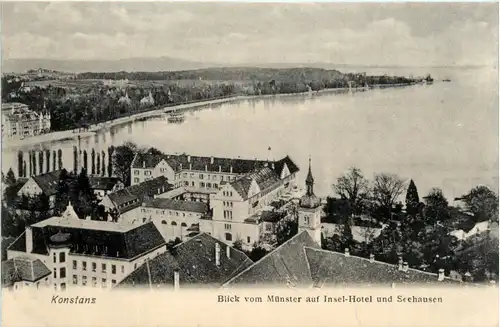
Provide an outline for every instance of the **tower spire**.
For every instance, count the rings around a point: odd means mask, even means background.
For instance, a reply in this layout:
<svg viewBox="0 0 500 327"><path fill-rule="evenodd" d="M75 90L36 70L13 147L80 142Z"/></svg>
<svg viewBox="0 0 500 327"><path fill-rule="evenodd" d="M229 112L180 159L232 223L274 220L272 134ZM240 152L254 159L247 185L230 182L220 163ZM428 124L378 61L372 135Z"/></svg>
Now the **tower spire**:
<svg viewBox="0 0 500 327"><path fill-rule="evenodd" d="M309 155L309 168L308 173L306 179L307 195L309 195L309 196L314 194L313 189L314 179L312 175L311 166L311 158Z"/></svg>

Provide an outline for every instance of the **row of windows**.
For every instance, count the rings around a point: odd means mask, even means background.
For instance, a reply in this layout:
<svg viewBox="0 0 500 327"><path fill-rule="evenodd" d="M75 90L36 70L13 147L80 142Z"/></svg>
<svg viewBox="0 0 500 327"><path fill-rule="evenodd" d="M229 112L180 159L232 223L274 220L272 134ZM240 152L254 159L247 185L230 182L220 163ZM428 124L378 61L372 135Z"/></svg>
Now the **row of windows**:
<svg viewBox="0 0 500 327"><path fill-rule="evenodd" d="M232 241L233 239L232 234L230 233L225 233L225 240L228 241ZM251 240L250 235L249 237L248 235L246 240L248 244L249 242L250 244Z"/></svg>
<svg viewBox="0 0 500 327"><path fill-rule="evenodd" d="M223 213L224 219L228 219L232 220L233 217L232 212L233 211L228 210L224 210Z"/></svg>
<svg viewBox="0 0 500 327"><path fill-rule="evenodd" d="M228 207L233 207L233 202L227 201L223 201L223 206Z"/></svg>
<svg viewBox="0 0 500 327"><path fill-rule="evenodd" d="M66 269L67 268L63 267L59 269L59 278L64 279L62 278L66 278ZM53 271L53 276L54 278L58 278L57 275L57 268L54 268Z"/></svg>
<svg viewBox="0 0 500 327"><path fill-rule="evenodd" d="M173 221L171 223L172 226L177 226L177 222ZM187 224L183 222L182 224L181 222L181 227L187 227ZM163 219L161 223L164 225L167 225L168 223L164 220Z"/></svg>
<svg viewBox="0 0 500 327"><path fill-rule="evenodd" d="M150 176L152 175L152 171L150 170L146 170L145 172L144 170L144 175L146 176ZM136 176L140 175L140 170L134 170L134 176Z"/></svg>
<svg viewBox="0 0 500 327"><path fill-rule="evenodd" d="M233 195L232 191L223 191L223 196L232 197Z"/></svg>
<svg viewBox="0 0 500 327"><path fill-rule="evenodd" d="M200 179L212 180L214 181L220 179L220 181L225 181L223 180L229 181L234 180L237 178L235 176L231 176L227 175L224 179L224 175L216 175L206 174L200 173L198 177ZM189 176L190 180L191 179L195 178L195 173L190 173ZM181 175L185 178L188 178L188 173L183 173L183 175Z"/></svg>
<svg viewBox="0 0 500 327"><path fill-rule="evenodd" d="M74 285L78 285L79 281L78 277L77 275L73 275L72 281ZM87 284L87 276L82 276L81 283L82 286L86 286ZM101 281L101 286L104 288L108 287L107 286L107 280L106 278L102 278ZM97 279L96 277L92 277L91 282L92 280L92 287L96 287L97 285ZM116 284L116 280L114 279L111 280L112 285L114 285Z"/></svg>
<svg viewBox="0 0 500 327"><path fill-rule="evenodd" d="M231 225L229 224L224 224L225 231L226 230L231 230Z"/></svg>
<svg viewBox="0 0 500 327"><path fill-rule="evenodd" d="M107 264L102 262L101 267L101 272L106 274L107 270ZM97 263L92 261L91 266L92 272L97 272ZM112 275L117 273L117 266L113 264L111 266L111 271ZM82 269L83 271L87 271L87 263L86 261L82 261ZM73 260L73 270L77 270L78 268L78 264L77 260ZM121 265L121 273L124 273L125 267L124 269L124 265Z"/></svg>
<svg viewBox="0 0 500 327"><path fill-rule="evenodd" d="M180 213L177 211L168 211L167 214L171 216L175 215L176 216L180 216ZM151 209L141 208L141 212L144 213L153 213L153 209ZM165 210L155 210L155 212L158 216L158 214L163 215L165 214ZM190 213L186 214L187 213L182 212L182 217L186 217L186 215L190 217L194 214Z"/></svg>
<svg viewBox="0 0 500 327"><path fill-rule="evenodd" d="M65 261L65 254L64 252L60 252L59 255L59 263L64 263ZM57 254L55 253L53 253L53 262L56 263L57 261Z"/></svg>

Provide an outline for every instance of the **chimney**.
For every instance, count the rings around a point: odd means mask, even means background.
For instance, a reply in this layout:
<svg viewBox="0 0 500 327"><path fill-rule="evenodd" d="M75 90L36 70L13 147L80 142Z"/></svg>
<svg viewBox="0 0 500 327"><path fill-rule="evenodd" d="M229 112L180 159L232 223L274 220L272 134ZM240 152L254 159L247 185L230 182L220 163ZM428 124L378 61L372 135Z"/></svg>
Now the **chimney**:
<svg viewBox="0 0 500 327"><path fill-rule="evenodd" d="M85 220L90 221L91 220L91 216L89 215L87 216L86 216Z"/></svg>
<svg viewBox="0 0 500 327"><path fill-rule="evenodd" d="M143 168L146 168L146 165L144 160L143 163Z"/></svg>
<svg viewBox="0 0 500 327"><path fill-rule="evenodd" d="M398 270L402 271L401 270L403 269L403 261L402 256L399 256L398 259Z"/></svg>
<svg viewBox="0 0 500 327"><path fill-rule="evenodd" d="M233 168L231 164L230 168L230 172L232 175L233 171Z"/></svg>
<svg viewBox="0 0 500 327"><path fill-rule="evenodd" d="M408 272L408 262L404 261L406 262L403 262L402 271L406 272L407 270Z"/></svg>
<svg viewBox="0 0 500 327"><path fill-rule="evenodd" d="M231 256L231 249L229 245L227 246L226 247L226 255L229 260Z"/></svg>
<svg viewBox="0 0 500 327"><path fill-rule="evenodd" d="M209 166L205 165L205 171L208 171L208 167Z"/></svg>
<svg viewBox="0 0 500 327"><path fill-rule="evenodd" d="M158 188L158 194L161 194L161 190L162 189Z"/></svg>
<svg viewBox="0 0 500 327"><path fill-rule="evenodd" d="M176 268L174 271L174 290L178 290L180 286L180 281L179 272Z"/></svg>
<svg viewBox="0 0 500 327"><path fill-rule="evenodd" d="M26 241L26 253L31 253L33 250L33 238L32 229L29 225L29 227L26 227L25 235Z"/></svg>
<svg viewBox="0 0 500 327"><path fill-rule="evenodd" d="M212 155L210 162L210 164L214 164L214 158Z"/></svg>
<svg viewBox="0 0 500 327"><path fill-rule="evenodd" d="M350 248L345 248L345 249L344 253L346 257L349 257L350 256L349 249Z"/></svg>
<svg viewBox="0 0 500 327"><path fill-rule="evenodd" d="M271 164L271 167L274 171L275 167L275 163L273 161Z"/></svg>
<svg viewBox="0 0 500 327"><path fill-rule="evenodd" d="M189 154L187 157L187 161L190 162L191 157Z"/></svg>
<svg viewBox="0 0 500 327"><path fill-rule="evenodd" d="M444 269L440 268L442 269L439 269L438 274L438 281L443 281L445 276L444 275Z"/></svg>
<svg viewBox="0 0 500 327"><path fill-rule="evenodd" d="M221 165L219 165L219 172L221 172Z"/></svg>
<svg viewBox="0 0 500 327"><path fill-rule="evenodd" d="M220 247L219 243L216 243L215 250L215 256L216 266L219 267L220 265Z"/></svg>
<svg viewBox="0 0 500 327"><path fill-rule="evenodd" d="M182 163L180 163L180 170L182 170Z"/></svg>
<svg viewBox="0 0 500 327"><path fill-rule="evenodd" d="M370 261L371 263L375 262L375 257L373 253L371 253L370 256Z"/></svg>

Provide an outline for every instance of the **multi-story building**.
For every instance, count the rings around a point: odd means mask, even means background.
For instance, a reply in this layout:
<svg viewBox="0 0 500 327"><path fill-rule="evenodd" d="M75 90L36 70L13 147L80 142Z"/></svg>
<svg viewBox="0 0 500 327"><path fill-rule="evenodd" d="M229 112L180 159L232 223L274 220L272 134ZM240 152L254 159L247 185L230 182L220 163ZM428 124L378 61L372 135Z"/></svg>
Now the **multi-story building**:
<svg viewBox="0 0 500 327"><path fill-rule="evenodd" d="M50 131L51 124L50 120L51 120L50 112L47 111L40 113L35 112L29 109L27 105L20 103L2 103L2 136L5 138L22 138L42 134Z"/></svg>
<svg viewBox="0 0 500 327"><path fill-rule="evenodd" d="M35 197L43 194L48 197L49 201L49 207L53 209L55 202L56 198L57 188L61 171L57 170L51 172L29 177L27 181L19 190L17 194L19 196Z"/></svg>
<svg viewBox="0 0 500 327"><path fill-rule="evenodd" d="M8 259L17 262L22 258L28 258L40 266L40 261L45 267L40 270L52 272L47 282L56 290L63 290L70 286L110 287L116 284L148 259L151 259L166 251L166 242L153 223L148 223L137 226L122 224L112 221L83 220L78 218L70 203L63 214L59 217L53 217L27 227L24 233L19 237L8 247L7 252ZM39 273L37 277L42 278L46 275Z"/></svg>
<svg viewBox="0 0 500 327"><path fill-rule="evenodd" d="M286 183L293 180L298 169L294 162L287 156L277 161L271 160L256 160L193 156L185 154L180 155L141 153L137 153L134 158L131 165L131 184L135 185L147 180L161 176L165 176L175 187L188 187L212 193L217 193L222 184L235 181L237 177L254 171L261 168L268 167L276 172L281 179Z"/></svg>

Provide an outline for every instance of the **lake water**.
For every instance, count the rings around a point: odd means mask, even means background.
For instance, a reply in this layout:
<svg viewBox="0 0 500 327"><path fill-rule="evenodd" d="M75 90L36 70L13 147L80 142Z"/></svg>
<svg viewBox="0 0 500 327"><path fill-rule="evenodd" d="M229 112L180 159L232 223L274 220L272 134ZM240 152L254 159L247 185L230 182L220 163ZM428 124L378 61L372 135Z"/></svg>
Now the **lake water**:
<svg viewBox="0 0 500 327"><path fill-rule="evenodd" d="M472 69L400 70L376 69L364 70L370 73L407 74L421 75L428 72L440 79L448 76L453 81L448 83L438 81L432 86L417 86L395 89L374 90L352 94L327 94L270 98L218 105L204 110L189 112L183 124L170 124L164 116L117 126L82 140L82 148L106 149L111 144L118 145L126 141L132 141L144 147L152 146L169 153L188 153L196 155L254 158L267 158L270 145L273 158L280 158L287 154L301 167L300 182L305 177L308 159L311 155L317 195L332 194L331 183L351 165L359 167L370 180L376 172L396 173L403 178L413 178L422 197L431 187L441 187L448 198L459 196L474 186L482 183L498 190L498 74L495 68ZM64 167L72 168L72 147L75 141L60 141L37 146L52 149L63 149ZM5 173L10 166L16 171L17 149L10 149L3 152L2 168Z"/></svg>

